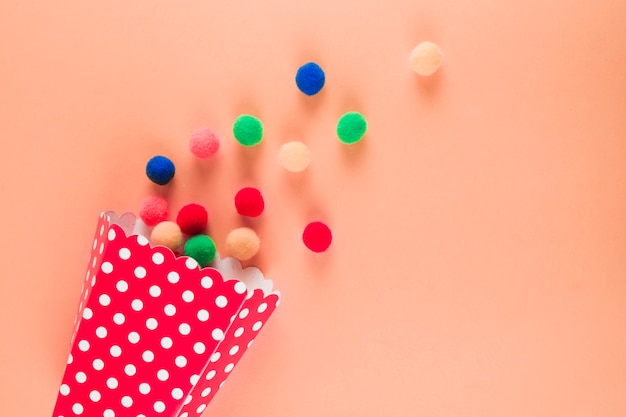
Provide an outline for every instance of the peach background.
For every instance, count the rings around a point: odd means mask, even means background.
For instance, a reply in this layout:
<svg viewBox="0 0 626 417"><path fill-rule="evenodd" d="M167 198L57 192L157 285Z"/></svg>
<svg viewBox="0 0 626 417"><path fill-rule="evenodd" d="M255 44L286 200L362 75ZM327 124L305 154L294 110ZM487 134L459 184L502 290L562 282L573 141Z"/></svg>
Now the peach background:
<svg viewBox="0 0 626 417"><path fill-rule="evenodd" d="M171 1L148 1L52 2L5 1L0 4L0 122L2 247L0 261L0 416L50 416L64 367L75 309L97 215L101 210L136 211L142 197L155 190L142 173L147 159L158 152L174 158L178 168L176 180L168 189L173 210L194 199L208 205L214 220L212 231L221 249L226 232L240 224L230 201L238 187L253 184L264 190L268 210L254 223L265 245L256 261L283 291L283 304L204 414L218 416L626 416L626 77L626 3L622 0L583 2L533 0L421 1ZM421 39L437 42L446 54L441 72L421 80L407 68L408 53ZM194 160L185 147L191 130L207 123L221 135L224 145L218 157L207 164ZM284 141L299 139L310 145L314 160L305 175L289 175L276 165L276 151ZM266 139L258 149L239 149L230 133L232 121L244 111L260 116L266 125ZM371 125L365 141L348 149L333 136L338 115L351 110L362 111ZM319 97L305 98L292 81L297 67L310 59L319 62L327 72L327 85ZM303 225L316 218L329 222L336 236L328 253L313 255L298 242Z"/></svg>

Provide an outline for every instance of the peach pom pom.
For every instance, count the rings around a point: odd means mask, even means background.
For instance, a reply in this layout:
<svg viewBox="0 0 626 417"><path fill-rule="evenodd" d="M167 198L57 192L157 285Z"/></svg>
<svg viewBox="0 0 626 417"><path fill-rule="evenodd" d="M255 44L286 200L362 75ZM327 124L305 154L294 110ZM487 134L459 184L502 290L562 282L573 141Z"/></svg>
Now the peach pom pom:
<svg viewBox="0 0 626 417"><path fill-rule="evenodd" d="M307 168L310 163L310 152L308 147L303 142L292 141L294 142L289 142L282 145L279 151L278 157L280 165L287 170L291 172L300 172Z"/></svg>
<svg viewBox="0 0 626 417"><path fill-rule="evenodd" d="M172 250L176 250L181 246L183 239L182 231L181 230L177 223L170 221L165 221L156 225L152 231L150 239L154 245L159 245L167 247Z"/></svg>
<svg viewBox="0 0 626 417"><path fill-rule="evenodd" d="M251 229L246 227L243 227L232 230L227 236L226 241L226 247L231 256L240 260L243 261L249 260L257 254L260 248L260 240L256 233Z"/></svg>
<svg viewBox="0 0 626 417"><path fill-rule="evenodd" d="M442 53L439 47L435 44L429 41L425 41L416 46L411 53L409 60L412 70L418 74L424 76L428 76L437 71L440 66L442 57Z"/></svg>

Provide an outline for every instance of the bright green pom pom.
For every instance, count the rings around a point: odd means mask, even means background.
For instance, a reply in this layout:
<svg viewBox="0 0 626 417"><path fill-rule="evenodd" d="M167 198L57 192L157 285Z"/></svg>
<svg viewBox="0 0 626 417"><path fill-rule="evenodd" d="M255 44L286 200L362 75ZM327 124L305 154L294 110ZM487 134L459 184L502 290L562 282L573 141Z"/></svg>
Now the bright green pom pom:
<svg viewBox="0 0 626 417"><path fill-rule="evenodd" d="M367 128L367 123L363 115L357 112L347 112L339 120L337 126L337 136L342 143L348 144L352 144L360 141L366 132Z"/></svg>
<svg viewBox="0 0 626 417"><path fill-rule="evenodd" d="M203 235L197 235L192 237L185 243L184 250L184 255L192 258L197 261L200 266L203 267L213 261L216 255L216 247L214 241L209 236Z"/></svg>
<svg viewBox="0 0 626 417"><path fill-rule="evenodd" d="M248 115L240 115L235 121L233 127L233 134L236 140L243 146L254 146L261 142L263 138L263 125L261 121L254 116Z"/></svg>

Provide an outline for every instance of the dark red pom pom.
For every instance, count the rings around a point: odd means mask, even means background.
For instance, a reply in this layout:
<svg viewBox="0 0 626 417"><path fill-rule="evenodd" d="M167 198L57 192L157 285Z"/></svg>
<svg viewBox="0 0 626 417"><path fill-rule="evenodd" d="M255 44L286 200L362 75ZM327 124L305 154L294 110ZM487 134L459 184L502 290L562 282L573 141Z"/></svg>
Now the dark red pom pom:
<svg viewBox="0 0 626 417"><path fill-rule="evenodd" d="M181 208L177 215L176 222L184 233L188 235L197 235L205 232L207 227L208 218L208 214L205 208L198 204L192 203Z"/></svg>
<svg viewBox="0 0 626 417"><path fill-rule="evenodd" d="M245 187L238 191L235 197L235 205L238 213L243 216L256 217L262 213L264 209L264 200L259 190L252 187Z"/></svg>
<svg viewBox="0 0 626 417"><path fill-rule="evenodd" d="M311 222L305 228L302 237L303 241L307 248L314 252L323 252L327 250L332 241L332 233L328 226L321 222Z"/></svg>

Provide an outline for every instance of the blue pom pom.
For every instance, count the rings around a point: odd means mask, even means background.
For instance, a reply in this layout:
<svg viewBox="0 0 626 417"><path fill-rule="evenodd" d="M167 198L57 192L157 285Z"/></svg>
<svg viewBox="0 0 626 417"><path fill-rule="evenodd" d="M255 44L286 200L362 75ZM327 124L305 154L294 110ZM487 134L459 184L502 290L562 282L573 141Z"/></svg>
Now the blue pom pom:
<svg viewBox="0 0 626 417"><path fill-rule="evenodd" d="M162 156L155 156L148 161L146 168L146 174L149 179L153 182L159 185L164 185L168 183L174 176L175 172L175 167L172 161L166 157Z"/></svg>
<svg viewBox="0 0 626 417"><path fill-rule="evenodd" d="M299 89L305 94L310 96L319 92L325 84L325 76L324 72L320 66L313 62L309 63L305 64L298 69L296 76L296 83Z"/></svg>

